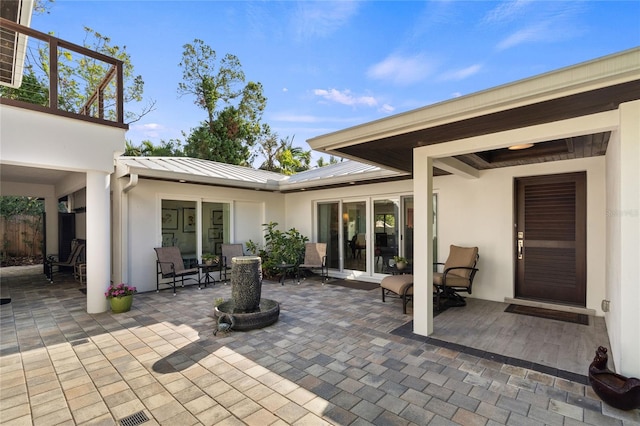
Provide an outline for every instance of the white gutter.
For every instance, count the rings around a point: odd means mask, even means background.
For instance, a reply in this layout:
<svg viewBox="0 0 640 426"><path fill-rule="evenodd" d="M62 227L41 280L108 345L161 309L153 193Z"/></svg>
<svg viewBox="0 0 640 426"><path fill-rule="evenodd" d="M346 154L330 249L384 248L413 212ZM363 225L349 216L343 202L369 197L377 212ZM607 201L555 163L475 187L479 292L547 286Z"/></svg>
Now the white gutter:
<svg viewBox="0 0 640 426"><path fill-rule="evenodd" d="M127 193L132 189L138 184L138 174L130 174L129 178L130 178L128 183L127 184L123 189L123 193Z"/></svg>

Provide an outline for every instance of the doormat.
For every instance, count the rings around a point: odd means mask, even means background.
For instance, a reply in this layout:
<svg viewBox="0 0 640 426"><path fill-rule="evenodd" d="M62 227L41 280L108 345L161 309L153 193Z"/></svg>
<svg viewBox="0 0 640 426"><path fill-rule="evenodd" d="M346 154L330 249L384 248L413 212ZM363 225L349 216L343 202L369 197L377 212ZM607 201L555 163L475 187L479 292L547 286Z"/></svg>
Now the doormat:
<svg viewBox="0 0 640 426"><path fill-rule="evenodd" d="M349 288L363 290L372 290L380 287L380 283L375 283L353 280L337 280L335 281L331 281L326 284L336 285Z"/></svg>
<svg viewBox="0 0 640 426"><path fill-rule="evenodd" d="M585 325L589 324L588 315L576 313L567 312L521 305L511 304L504 310L506 312L537 317Z"/></svg>
<svg viewBox="0 0 640 426"><path fill-rule="evenodd" d="M0 301L0 305L2 305L7 304L11 302L11 298L1 298Z"/></svg>

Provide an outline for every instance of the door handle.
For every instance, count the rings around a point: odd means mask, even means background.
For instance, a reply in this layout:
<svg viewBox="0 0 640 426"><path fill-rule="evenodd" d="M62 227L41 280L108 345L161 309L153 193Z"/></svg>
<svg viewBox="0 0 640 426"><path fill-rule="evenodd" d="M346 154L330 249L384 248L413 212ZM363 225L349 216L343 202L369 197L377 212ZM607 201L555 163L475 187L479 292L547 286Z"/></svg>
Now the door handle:
<svg viewBox="0 0 640 426"><path fill-rule="evenodd" d="M520 239L518 241L518 259L521 260L523 259L523 241L524 240Z"/></svg>

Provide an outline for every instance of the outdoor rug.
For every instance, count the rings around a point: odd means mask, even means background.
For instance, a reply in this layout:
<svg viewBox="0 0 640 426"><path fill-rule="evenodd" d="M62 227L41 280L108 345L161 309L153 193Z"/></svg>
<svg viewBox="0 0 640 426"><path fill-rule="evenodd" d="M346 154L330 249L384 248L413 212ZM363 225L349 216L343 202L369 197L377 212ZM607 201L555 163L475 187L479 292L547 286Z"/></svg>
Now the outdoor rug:
<svg viewBox="0 0 640 426"><path fill-rule="evenodd" d="M370 290L380 288L380 284L376 283L366 282L354 280L338 280L334 281L330 281L326 283L329 285L336 285L344 287L353 288L351 289Z"/></svg>
<svg viewBox="0 0 640 426"><path fill-rule="evenodd" d="M585 325L589 324L588 315L576 313L558 311L554 310L520 305L511 304L504 310L506 312L537 317L573 323Z"/></svg>
<svg viewBox="0 0 640 426"><path fill-rule="evenodd" d="M0 305L2 305L7 304L11 302L11 298L1 298L0 301Z"/></svg>

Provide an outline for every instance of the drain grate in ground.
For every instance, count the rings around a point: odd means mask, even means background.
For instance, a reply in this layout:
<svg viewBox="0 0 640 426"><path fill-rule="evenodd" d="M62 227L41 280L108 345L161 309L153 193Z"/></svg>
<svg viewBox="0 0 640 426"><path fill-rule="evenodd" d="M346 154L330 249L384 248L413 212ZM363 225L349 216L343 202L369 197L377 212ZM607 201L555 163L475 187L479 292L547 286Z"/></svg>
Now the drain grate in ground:
<svg viewBox="0 0 640 426"><path fill-rule="evenodd" d="M140 425L150 420L142 410L141 412L135 413L120 420L119 422L121 426L135 426Z"/></svg>

